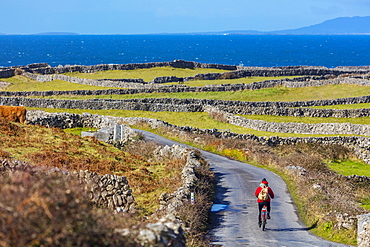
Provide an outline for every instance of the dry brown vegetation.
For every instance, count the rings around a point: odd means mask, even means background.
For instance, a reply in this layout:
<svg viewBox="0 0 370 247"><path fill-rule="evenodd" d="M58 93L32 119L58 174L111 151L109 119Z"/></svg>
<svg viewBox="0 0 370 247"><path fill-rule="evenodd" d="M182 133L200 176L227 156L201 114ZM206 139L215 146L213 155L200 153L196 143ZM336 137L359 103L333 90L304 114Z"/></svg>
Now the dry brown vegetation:
<svg viewBox="0 0 370 247"><path fill-rule="evenodd" d="M77 182L66 180L62 175L46 176L41 172L37 173L26 171L19 171L13 174L0 171L1 180L0 191L2 198L0 205L0 246L134 246L133 240L125 239L115 234L113 229L138 227L141 221L147 221L145 216L149 216L159 207L159 198L162 193L171 193L182 186L181 173L186 160L167 157L157 158L153 156L153 152L159 145L140 140L125 146L120 150L110 145L100 142L93 138L85 138L67 133L59 128L51 128L13 123L0 117L0 160L22 160L42 169L57 168L68 171L79 170L87 170L101 174L115 174L126 177L133 192L139 213L130 217L114 217L111 212L95 208L89 204ZM194 205L186 205L179 215L189 229L187 232L188 240L200 247L204 244L201 237L208 226L208 214L212 199L212 174L206 166L196 173L200 179L196 193L199 198L203 197L208 200L199 201Z"/></svg>
<svg viewBox="0 0 370 247"><path fill-rule="evenodd" d="M0 150L1 157L12 157L42 167L54 167L72 171L87 170L101 174L113 174L126 176L129 180L134 192L134 196L140 200L148 196L141 196L152 192L156 192L155 196L159 197L160 193L169 192L173 192L174 185L180 187L181 177L181 171L185 161L176 159L170 160L149 162L148 160L156 145L152 143L136 143L127 148L127 152L114 148L114 147L98 141L94 138L84 138L66 133L62 130L58 128L49 128L38 126L18 125L10 122L0 117L1 134L0 135L0 143L2 143ZM142 200L147 200L153 204L159 204L158 200L153 201L153 197ZM144 214L148 212L141 212Z"/></svg>
<svg viewBox="0 0 370 247"><path fill-rule="evenodd" d="M42 172L33 173L26 169L11 172L1 171L0 190L1 197L0 208L0 246L8 247L39 246L137 246L133 239L122 237L114 229L121 228L131 228L136 226L131 217L120 215L115 215L106 210L92 207L84 196L81 186L77 181L70 180L60 173L56 173L52 175L46 175Z"/></svg>

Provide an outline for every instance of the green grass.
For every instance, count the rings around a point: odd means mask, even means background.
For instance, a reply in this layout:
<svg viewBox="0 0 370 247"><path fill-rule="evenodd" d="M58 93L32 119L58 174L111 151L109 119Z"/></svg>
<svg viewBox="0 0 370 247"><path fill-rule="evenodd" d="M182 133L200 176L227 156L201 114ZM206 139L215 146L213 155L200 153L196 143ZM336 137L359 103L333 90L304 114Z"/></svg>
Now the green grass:
<svg viewBox="0 0 370 247"><path fill-rule="evenodd" d="M334 226L333 222L329 221L324 224L320 224L315 228L311 230L312 233L321 237L327 240L353 246L356 246L357 242L356 238L352 236L356 236L355 230L353 229L349 230L345 229L341 229L340 231L334 228Z"/></svg>
<svg viewBox="0 0 370 247"><path fill-rule="evenodd" d="M365 199L360 202L362 207L367 210L370 210L370 199Z"/></svg>
<svg viewBox="0 0 370 247"><path fill-rule="evenodd" d="M73 134L74 135L81 136L81 132L86 131L86 132L91 131L97 131L97 129L96 128L84 127L86 128L79 127L78 128L74 128L64 129L64 132Z"/></svg>
<svg viewBox="0 0 370 247"><path fill-rule="evenodd" d="M279 87L256 90L235 91L229 92L196 92L174 93L156 93L138 94L116 95L104 95L96 96L98 95L84 96L57 96L47 97L47 98L70 99L123 99L146 98L174 98L185 99L189 98L200 99L219 100L242 101L260 102L269 101L281 101L285 102L317 100L332 99L370 95L370 87L353 85L327 85L329 86L300 88L291 88Z"/></svg>
<svg viewBox="0 0 370 247"><path fill-rule="evenodd" d="M144 69L126 70L111 70L101 71L94 73L78 73L80 72L64 73L68 76L77 77L91 79L124 79L122 78L131 79L135 79L140 78L147 82L152 80L156 77L167 76L171 76L184 77L195 76L196 74L211 73L223 73L229 70L209 69L198 68L192 69L184 68L162 67L155 67L153 68Z"/></svg>
<svg viewBox="0 0 370 247"><path fill-rule="evenodd" d="M345 160L343 161L337 161L328 163L328 166L333 170L339 174L341 174L345 176L355 175L364 176L370 177L370 165L366 164L364 161L356 160Z"/></svg>
<svg viewBox="0 0 370 247"><path fill-rule="evenodd" d="M35 81L23 76L16 76L9 78L2 78L1 80L12 84L6 87L4 91L62 91L85 90L95 90L110 89L107 87L102 87L86 85L75 83L70 83L65 81L57 80L52 81L48 82L39 82Z"/></svg>

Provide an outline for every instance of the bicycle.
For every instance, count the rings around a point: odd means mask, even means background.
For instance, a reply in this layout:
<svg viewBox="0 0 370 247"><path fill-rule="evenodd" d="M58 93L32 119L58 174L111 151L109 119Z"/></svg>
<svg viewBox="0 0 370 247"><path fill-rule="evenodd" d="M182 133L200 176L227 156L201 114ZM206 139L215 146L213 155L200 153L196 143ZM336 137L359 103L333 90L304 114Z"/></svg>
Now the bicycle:
<svg viewBox="0 0 370 247"><path fill-rule="evenodd" d="M267 222L267 207L268 206L264 205L261 211L261 217L259 225L262 229L262 231L265 231L265 227Z"/></svg>

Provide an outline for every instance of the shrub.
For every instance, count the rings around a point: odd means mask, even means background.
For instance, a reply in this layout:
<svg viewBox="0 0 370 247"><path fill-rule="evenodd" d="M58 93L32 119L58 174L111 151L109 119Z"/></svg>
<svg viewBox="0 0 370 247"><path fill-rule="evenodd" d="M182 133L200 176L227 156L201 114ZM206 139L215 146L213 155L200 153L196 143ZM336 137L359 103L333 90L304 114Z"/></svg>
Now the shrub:
<svg viewBox="0 0 370 247"><path fill-rule="evenodd" d="M5 135L14 136L18 136L22 134L24 132L22 128L17 125L10 122L9 120L2 117L0 117L0 132L4 134Z"/></svg>
<svg viewBox="0 0 370 247"><path fill-rule="evenodd" d="M42 246L135 246L134 240L122 237L115 232L116 227L132 226L132 221L126 217L114 215L110 212L100 209L93 208L85 196L80 196L85 194L77 181L67 179L65 175L57 173L51 175L47 175L43 172L33 173L19 170L11 173L2 172L2 178L0 182L0 193L2 196L0 207L0 246Z"/></svg>

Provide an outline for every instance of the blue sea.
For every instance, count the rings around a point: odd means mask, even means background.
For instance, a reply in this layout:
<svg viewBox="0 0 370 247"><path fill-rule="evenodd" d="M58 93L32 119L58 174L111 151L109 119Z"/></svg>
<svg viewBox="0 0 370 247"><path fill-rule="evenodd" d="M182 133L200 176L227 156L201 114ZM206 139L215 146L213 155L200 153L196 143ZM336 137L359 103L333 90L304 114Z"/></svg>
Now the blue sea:
<svg viewBox="0 0 370 247"><path fill-rule="evenodd" d="M204 63L212 63L232 65L257 66L292 66L299 65L322 66L330 68L338 66L357 66L370 65L370 35L332 35L328 36L322 35L69 35L56 35L52 36L44 35L0 35L0 66L4 67L45 62L52 66L65 65L85 65L138 63L171 61L179 59Z"/></svg>

